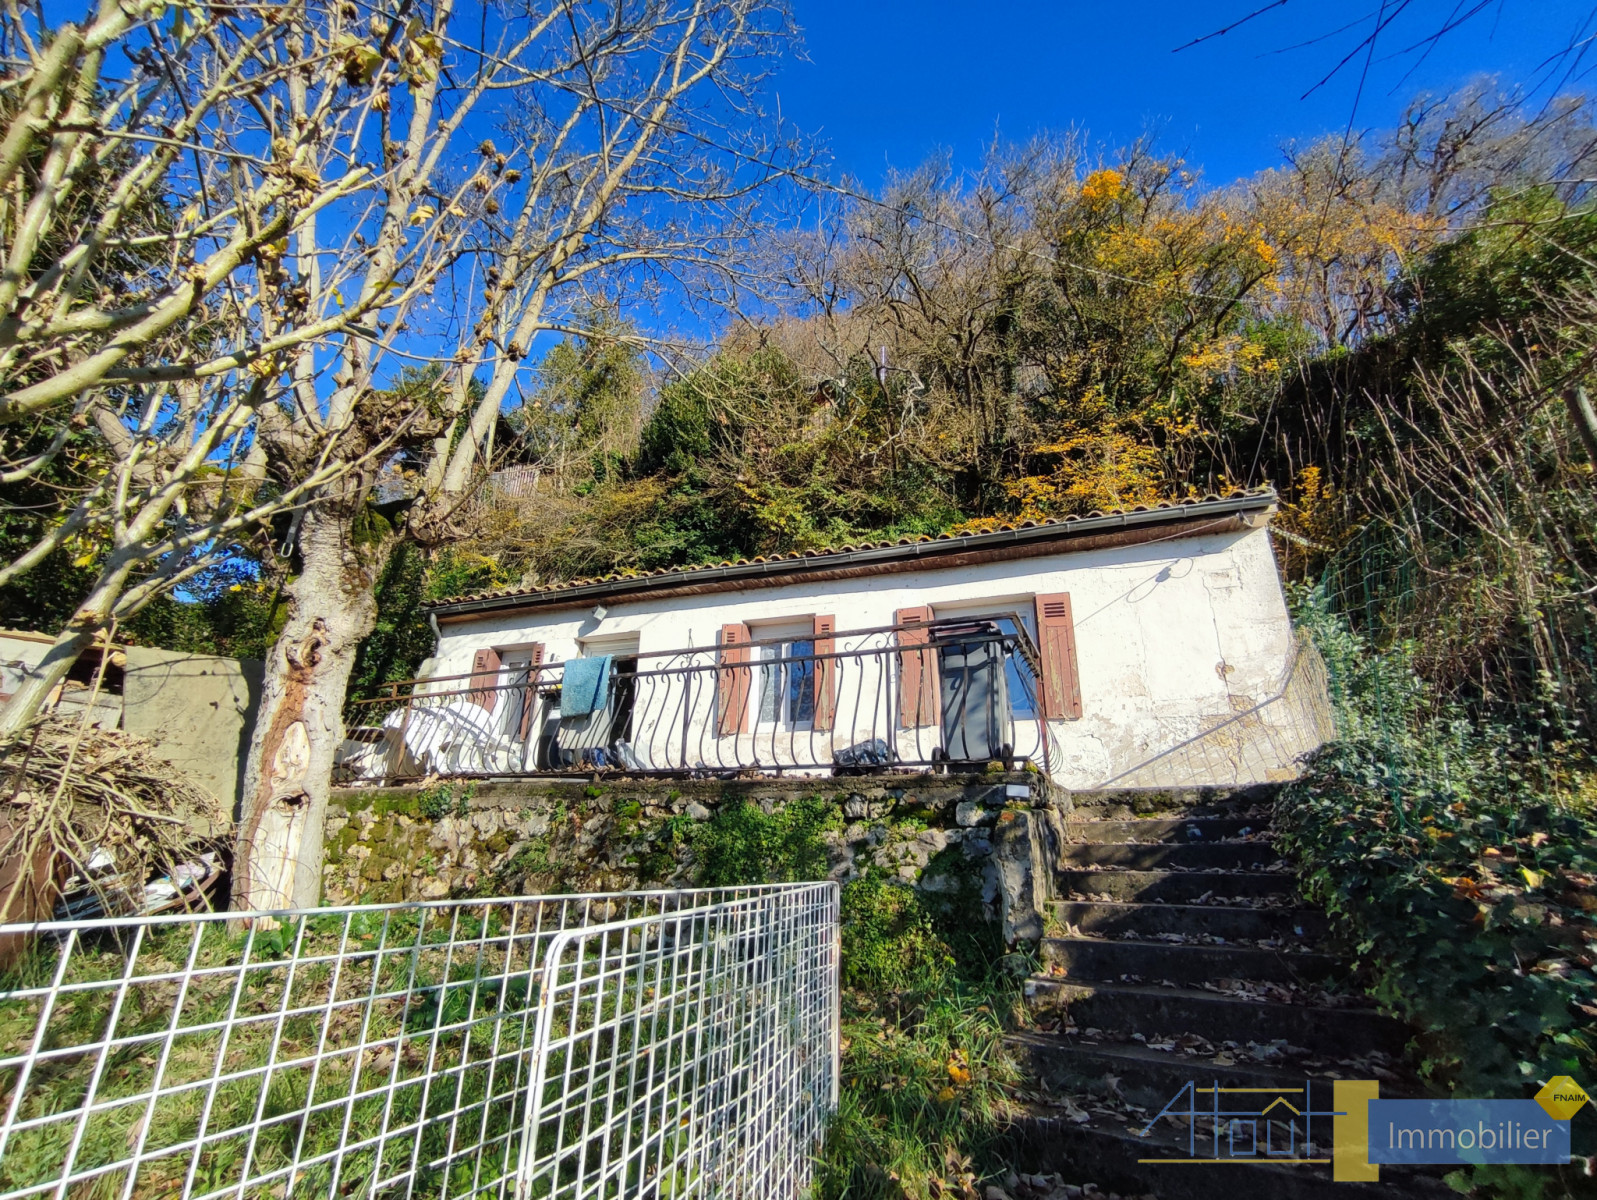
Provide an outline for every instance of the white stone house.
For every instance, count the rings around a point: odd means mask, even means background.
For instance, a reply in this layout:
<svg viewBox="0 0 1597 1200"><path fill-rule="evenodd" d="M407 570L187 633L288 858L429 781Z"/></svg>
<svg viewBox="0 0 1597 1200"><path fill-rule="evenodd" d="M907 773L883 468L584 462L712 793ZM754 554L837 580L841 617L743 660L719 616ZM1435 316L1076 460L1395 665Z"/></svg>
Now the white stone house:
<svg viewBox="0 0 1597 1200"><path fill-rule="evenodd" d="M464 596L431 606L439 642L421 680L371 704L345 747L343 774L353 780L440 774L503 775L603 771L722 774L768 771L819 774L1025 761L1072 789L1134 784L1224 785L1289 777L1296 757L1330 735L1319 660L1294 637L1268 534L1275 494L1262 490L950 537L926 538Z"/></svg>

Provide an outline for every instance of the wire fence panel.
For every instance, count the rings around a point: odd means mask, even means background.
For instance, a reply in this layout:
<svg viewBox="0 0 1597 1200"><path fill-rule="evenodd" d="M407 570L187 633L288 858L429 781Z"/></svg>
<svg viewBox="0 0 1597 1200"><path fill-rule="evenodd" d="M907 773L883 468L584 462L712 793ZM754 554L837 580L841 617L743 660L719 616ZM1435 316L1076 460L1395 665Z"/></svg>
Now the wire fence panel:
<svg viewBox="0 0 1597 1200"><path fill-rule="evenodd" d="M321 909L270 915L242 929L239 914L186 915L0 927L33 940L23 958L0 978L0 1199L68 1196L110 1200L179 1195L204 1200L266 1196L508 1197L514 1193L533 1077L540 1071L533 1043L554 994L543 987L546 960L568 933L668 920L803 888L774 887L500 899Z"/></svg>
<svg viewBox="0 0 1597 1200"><path fill-rule="evenodd" d="M533 1057L536 1073L521 1172L526 1197L777 1198L804 1195L826 1115L836 1103L838 1038L837 887L816 884L560 934L551 945Z"/></svg>

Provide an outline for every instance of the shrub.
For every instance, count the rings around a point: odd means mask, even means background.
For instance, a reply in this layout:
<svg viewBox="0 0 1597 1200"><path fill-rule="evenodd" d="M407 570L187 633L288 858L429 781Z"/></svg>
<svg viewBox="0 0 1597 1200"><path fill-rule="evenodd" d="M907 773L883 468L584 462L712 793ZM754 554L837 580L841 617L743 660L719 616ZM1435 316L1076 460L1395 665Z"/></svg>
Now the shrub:
<svg viewBox="0 0 1597 1200"><path fill-rule="evenodd" d="M826 832L841 828L841 818L835 806L816 796L793 802L769 814L743 797L724 803L711 818L691 831L690 840L698 870L699 883L704 886L733 886L737 884L817 880L826 878L827 862Z"/></svg>
<svg viewBox="0 0 1597 1200"><path fill-rule="evenodd" d="M1417 1029L1421 1073L1437 1090L1465 1096L1528 1097L1555 1074L1597 1079L1597 1007L1592 1004L1597 946L1597 829L1581 799L1584 780L1542 749L1540 729L1527 732L1474 717L1438 701L1412 668L1412 646L1375 651L1311 593L1300 598L1300 617L1326 658L1341 737L1309 758L1302 777L1282 791L1275 814L1280 846L1297 862L1304 892L1325 908L1366 974L1377 1001ZM1454 1173L1455 1187L1499 1197L1557 1196L1571 1182L1543 1169L1502 1167ZM1575 1121L1576 1154L1597 1152L1597 1117L1589 1107Z"/></svg>

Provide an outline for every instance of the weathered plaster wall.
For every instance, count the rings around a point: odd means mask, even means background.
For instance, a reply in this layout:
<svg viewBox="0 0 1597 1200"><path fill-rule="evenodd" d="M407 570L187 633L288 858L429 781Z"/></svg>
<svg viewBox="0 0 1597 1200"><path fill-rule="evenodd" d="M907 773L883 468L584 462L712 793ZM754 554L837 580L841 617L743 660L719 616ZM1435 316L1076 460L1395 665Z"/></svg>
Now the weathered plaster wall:
<svg viewBox="0 0 1597 1200"><path fill-rule="evenodd" d="M123 729L158 741L163 755L235 811L263 680L263 665L260 661L181 653L145 647L127 647L124 676Z"/></svg>
<svg viewBox="0 0 1597 1200"><path fill-rule="evenodd" d="M766 779L729 781L622 781L592 785L538 780L337 790L332 797L326 831L324 902L334 904L485 894L619 890L704 883L706 840L701 834L726 807L750 803L770 815L804 802L807 816L822 818L810 829L824 856L818 872L845 883L870 870L880 872L933 897L978 894L986 915L1001 923L1007 940L1039 937L1048 871L1034 868L1063 839L1057 796L1037 774L995 772L979 776L893 776L853 779Z"/></svg>
<svg viewBox="0 0 1597 1200"><path fill-rule="evenodd" d="M142 647L115 646L101 688L94 696L90 722L148 737L159 745L162 755L221 801L230 814L236 811L240 783L261 691L264 667L263 662ZM27 672L37 667L55 638L49 635L24 631L0 631L0 705L12 694ZM61 712L80 715L89 690L76 682L65 688L58 701Z"/></svg>
<svg viewBox="0 0 1597 1200"><path fill-rule="evenodd" d="M1274 769L1290 773L1291 755L1311 747L1294 745L1284 759L1266 742L1263 754L1217 755L1193 765L1171 763L1172 777L1161 777L1159 757L1276 694L1293 647L1293 634L1266 527L972 566L664 599L617 600L595 621L590 608L501 613L443 622L433 673L444 676L468 673L476 650L489 646L507 653L542 642L548 662L610 651L621 638L635 638L641 652L714 645L723 623L747 622L756 636L806 615L834 614L841 630L891 625L899 608L929 604L937 617L1018 611L1027 618L1035 595L1067 591L1072 598L1083 712L1080 719L1052 721L1055 781L1070 789L1098 786L1155 760L1140 784L1221 785L1265 781ZM1032 746L1016 746L1017 753L1040 759ZM634 741L648 743L649 731L638 731ZM1277 719L1267 710L1259 723Z"/></svg>

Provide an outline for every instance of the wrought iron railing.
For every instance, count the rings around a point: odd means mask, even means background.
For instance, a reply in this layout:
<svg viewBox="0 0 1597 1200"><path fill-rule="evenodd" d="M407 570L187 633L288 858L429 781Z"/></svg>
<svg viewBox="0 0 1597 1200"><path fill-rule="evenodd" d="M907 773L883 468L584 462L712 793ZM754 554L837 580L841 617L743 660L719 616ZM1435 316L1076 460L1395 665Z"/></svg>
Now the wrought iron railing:
<svg viewBox="0 0 1597 1200"><path fill-rule="evenodd" d="M580 716L565 699L567 661L386 684L379 694L352 701L350 727L334 773L341 783L418 778L615 772L711 777L751 772L835 773L1026 760L1051 770L1050 734L1044 715L1038 653L1020 619L1000 617L824 633L814 638L756 638L744 643L651 652L616 658L598 704Z"/></svg>

